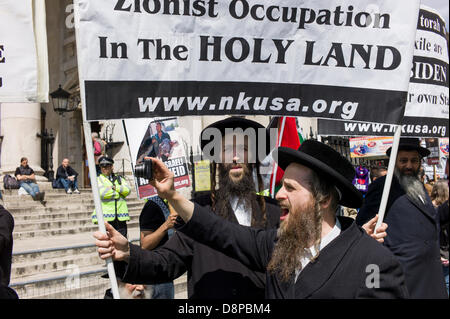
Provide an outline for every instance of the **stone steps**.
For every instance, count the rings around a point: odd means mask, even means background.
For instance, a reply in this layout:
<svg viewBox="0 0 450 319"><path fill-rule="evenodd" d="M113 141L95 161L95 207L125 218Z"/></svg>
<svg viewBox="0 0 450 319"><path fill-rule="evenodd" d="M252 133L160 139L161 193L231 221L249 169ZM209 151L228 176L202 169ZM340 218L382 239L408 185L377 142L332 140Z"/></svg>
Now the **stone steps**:
<svg viewBox="0 0 450 319"><path fill-rule="evenodd" d="M55 202L59 201L70 202L86 202L84 203L92 202L93 198L92 193L70 194L61 193L49 194L46 193L44 200L48 202ZM23 204L32 204L36 203L30 195L11 195L5 197L4 202L10 204L18 203ZM127 201L135 201L137 200L142 202L144 201L140 200L135 196L127 196Z"/></svg>
<svg viewBox="0 0 450 319"><path fill-rule="evenodd" d="M109 279L100 278L102 274L106 273L105 263L98 256L93 235L98 229L98 225L91 224L91 215L94 208L93 198L91 190L81 189L81 194L68 195L61 189L48 189L46 193L45 204L35 201L28 195L18 196L17 192L3 191L4 205L11 213L15 219L13 259L11 277L11 287L16 290L22 299L32 299L41 298L49 299L72 298L84 299L103 298L106 289L110 287ZM139 245L139 222L138 218L145 202L138 199L132 188L132 195L126 198L131 220L127 222L129 238L135 243ZM176 280L175 291L176 298L187 298L186 274ZM79 275L79 286L70 285L70 276L76 271Z"/></svg>
<svg viewBox="0 0 450 319"><path fill-rule="evenodd" d="M67 273L61 274L57 277L46 278L30 283L10 285L18 294L20 299L103 299L106 290L110 288L110 279L100 277L107 272L105 267L87 270L86 268L80 270L79 282L68 277ZM187 275L185 274L174 280L175 299L187 299L187 288L186 283L187 279Z"/></svg>
<svg viewBox="0 0 450 319"><path fill-rule="evenodd" d="M81 210L90 211L92 212L95 208L93 201L87 203L81 203L73 202L75 203L66 202L46 203L45 206L38 202L38 203L34 205L4 205L12 215L25 214L32 212L38 213L47 212L52 212ZM138 201L127 201L127 207L130 208L143 207L145 203Z"/></svg>
<svg viewBox="0 0 450 319"><path fill-rule="evenodd" d="M34 276L44 273L53 273L65 270L71 265L75 265L80 268L95 265L104 265L104 261L99 258L96 247L94 244L94 239L93 237L91 243L84 245L46 249L24 252L16 252L13 256L13 266L11 272L11 280L21 279L21 281L28 280ZM139 245L139 238L131 240L132 243Z"/></svg>
<svg viewBox="0 0 450 319"><path fill-rule="evenodd" d="M71 256L74 258L78 255L83 255L95 253L97 249L92 245L88 244L86 245L81 245L70 247L54 248L30 251L16 252L13 254L12 259L13 267L19 267L19 265L25 263L29 263L37 261L44 263L51 259L56 258L63 258L66 256ZM92 243L93 245L95 239L92 237Z"/></svg>
<svg viewBox="0 0 450 319"><path fill-rule="evenodd" d="M20 277L16 276L16 271L22 264L13 264L11 284L10 286L18 292L20 299L102 299L106 289L110 288L110 281L100 277L107 272L104 262L98 258L95 247L90 247L84 247L90 252L81 251L77 254L73 255L70 249L65 250L61 249L60 255L64 251L72 255L72 260L63 257L67 263L62 260L57 261L58 257L50 258L45 258L45 255L52 252L43 252L34 254L40 259L36 261L36 266L28 266L28 271L33 270L35 274L26 276L27 273L23 273ZM176 299L187 299L187 276L185 274L174 281ZM77 282L69 277L75 273L79 273L79 286L72 286ZM52 260L56 263L56 270L50 271L45 265L53 265ZM90 264L87 258L92 258ZM18 258L17 254L14 259Z"/></svg>
<svg viewBox="0 0 450 319"><path fill-rule="evenodd" d="M103 298L106 289L110 287L109 279L101 278L101 275L107 272L104 266L93 265L95 266L75 268L48 274L28 280L13 283L9 286L14 289L18 294L20 299L98 299Z"/></svg>
<svg viewBox="0 0 450 319"><path fill-rule="evenodd" d="M91 215L90 211L87 215L85 212L85 216L81 218L76 218L69 215L69 218L49 219L42 219L37 222L35 221L20 221L15 223L14 230L18 233L28 231L34 231L54 229L66 228L70 226L75 226L80 227L93 225L91 219ZM130 220L126 223L129 224L133 221L138 221L140 212L135 212L134 210L133 214L130 214Z"/></svg>
<svg viewBox="0 0 450 319"><path fill-rule="evenodd" d="M33 221L37 222L46 221L52 221L61 219L66 220L86 218L90 220L92 212L90 211L61 211L63 212L40 213L34 213L14 215L15 225L17 225L23 222L29 222ZM129 213L130 217L133 216L139 216L142 209L139 207L135 208L130 208Z"/></svg>
<svg viewBox="0 0 450 319"><path fill-rule="evenodd" d="M98 226L94 224L90 223L86 225L81 225L77 227L72 227L53 229L36 230L19 232L14 232L13 235L14 240L18 240L26 238L43 237L55 236L72 234L87 233L92 233L98 230ZM133 228L139 228L139 220L134 221L132 220L127 222L128 229Z"/></svg>
<svg viewBox="0 0 450 319"><path fill-rule="evenodd" d="M68 269L68 265L75 265L79 267L95 265L101 266L104 262L99 258L95 248L94 247L92 252L88 254L84 253L80 255L72 256L62 256L51 258L47 258L44 260L25 261L21 263L15 263L15 264L11 271L11 280L20 278L22 281L28 279L34 275L45 272L46 273L50 273Z"/></svg>

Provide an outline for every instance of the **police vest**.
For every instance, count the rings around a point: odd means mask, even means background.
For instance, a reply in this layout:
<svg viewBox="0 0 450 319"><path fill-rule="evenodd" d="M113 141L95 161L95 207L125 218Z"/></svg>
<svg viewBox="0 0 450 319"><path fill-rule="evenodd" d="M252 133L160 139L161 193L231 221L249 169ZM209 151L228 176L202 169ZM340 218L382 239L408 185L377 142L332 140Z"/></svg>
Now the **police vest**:
<svg viewBox="0 0 450 319"><path fill-rule="evenodd" d="M112 188L113 184L107 176L100 174L97 179L99 188L99 192L101 201L104 220L110 222L115 220L117 215L118 221L126 221L130 220L128 212L127 203L126 205L125 197L129 195L130 191L130 188L125 179L117 175L114 181L115 190ZM97 224L98 221L95 209L91 217L94 224Z"/></svg>

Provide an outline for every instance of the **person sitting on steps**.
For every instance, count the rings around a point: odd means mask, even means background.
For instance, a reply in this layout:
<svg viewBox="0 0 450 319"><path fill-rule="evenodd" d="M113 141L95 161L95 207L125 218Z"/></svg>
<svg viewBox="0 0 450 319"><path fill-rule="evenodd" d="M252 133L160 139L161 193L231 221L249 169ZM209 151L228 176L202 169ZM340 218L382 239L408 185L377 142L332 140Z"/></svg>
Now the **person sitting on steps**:
<svg viewBox="0 0 450 319"><path fill-rule="evenodd" d="M62 184L67 194L72 194L72 192L75 194L79 194L77 178L78 174L73 168L69 165L70 163L68 158L64 158L61 165L60 165L57 170L56 177L57 181Z"/></svg>
<svg viewBox="0 0 450 319"><path fill-rule="evenodd" d="M36 183L35 174L32 168L28 167L28 160L25 156L20 159L21 165L16 168L15 175L16 178L19 182L20 187L24 188L32 197L34 201L35 200L44 201L45 192L40 192L38 185Z"/></svg>

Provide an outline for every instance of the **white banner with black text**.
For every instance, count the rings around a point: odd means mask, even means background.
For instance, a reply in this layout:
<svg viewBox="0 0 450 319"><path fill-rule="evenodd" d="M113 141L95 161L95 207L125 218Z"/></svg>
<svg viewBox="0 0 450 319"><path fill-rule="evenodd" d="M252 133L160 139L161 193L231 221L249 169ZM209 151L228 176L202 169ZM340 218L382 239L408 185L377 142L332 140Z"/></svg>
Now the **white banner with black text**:
<svg viewBox="0 0 450 319"><path fill-rule="evenodd" d="M163 0L75 0L78 59L81 85L85 91L85 116L88 121L159 116L212 115L234 114L247 115L272 115L303 116L397 124L403 116L411 70L417 19L419 10L419 0L365 0L341 1L335 0L313 1L282 0L274 2L267 0L210 0L173 1Z"/></svg>

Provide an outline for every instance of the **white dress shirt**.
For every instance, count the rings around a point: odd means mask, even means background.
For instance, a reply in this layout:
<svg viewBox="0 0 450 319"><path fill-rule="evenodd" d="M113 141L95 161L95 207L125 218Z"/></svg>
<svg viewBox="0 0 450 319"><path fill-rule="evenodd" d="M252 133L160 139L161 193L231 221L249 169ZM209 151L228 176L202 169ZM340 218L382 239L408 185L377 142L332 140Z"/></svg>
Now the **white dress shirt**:
<svg viewBox="0 0 450 319"><path fill-rule="evenodd" d="M246 226L251 226L251 216L252 212L251 207L247 204L243 198L239 198L235 196L230 199L230 204L239 223L240 224Z"/></svg>
<svg viewBox="0 0 450 319"><path fill-rule="evenodd" d="M336 217L336 221L335 225L331 231L325 236L321 239L320 248L319 246L319 251L321 250L332 241L337 237L338 237L341 231L341 226L339 221ZM301 269L297 269L296 272L295 282L297 281L298 277L301 272L307 265L316 254L316 250L315 250L314 246L313 246L306 249L305 253L300 259L301 265Z"/></svg>

